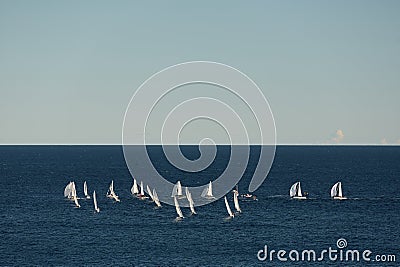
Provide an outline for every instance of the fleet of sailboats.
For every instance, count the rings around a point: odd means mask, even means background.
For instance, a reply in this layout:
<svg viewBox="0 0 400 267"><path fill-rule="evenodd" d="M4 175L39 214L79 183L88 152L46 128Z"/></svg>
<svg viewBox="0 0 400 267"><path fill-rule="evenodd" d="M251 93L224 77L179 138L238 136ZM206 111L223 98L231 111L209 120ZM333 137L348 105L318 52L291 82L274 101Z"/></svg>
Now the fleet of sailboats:
<svg viewBox="0 0 400 267"><path fill-rule="evenodd" d="M177 215L177 219L183 219L184 216L179 204L179 199L186 198L189 204L189 207L192 215L197 214L195 210L195 204L191 193L188 187L185 187L185 195L183 194L181 182L179 180L173 188L171 196L174 198L174 204ZM73 201L76 207L80 208L81 206L78 201L76 186L74 181L70 181L64 189L64 197L65 197ZM294 199L307 199L307 193L303 193L302 191L300 182L296 182L291 187L289 191L290 197ZM348 199L343 195L342 182L337 182L331 187L330 194L331 198L337 200L343 200ZM142 199L145 198L149 198L145 195L143 183L141 180L139 188L135 177L131 189L131 193ZM96 191L93 191L92 198L88 193L87 181L84 181L83 186L83 193L86 199L93 199L94 211L98 213L100 210L98 206L96 195ZM156 205L157 207L161 207L161 203L159 199L155 188L152 189L146 184L146 190L151 199ZM236 189L233 192L233 199L234 207L237 213L241 213L242 211L239 202L239 193L236 185ZM113 199L118 202L121 202L114 190L114 182L112 179L108 190L106 196ZM206 198L214 198L213 193L212 182L210 181L207 187L202 192L201 197ZM230 207L227 196L224 196L225 205L227 212L232 219L235 216Z"/></svg>

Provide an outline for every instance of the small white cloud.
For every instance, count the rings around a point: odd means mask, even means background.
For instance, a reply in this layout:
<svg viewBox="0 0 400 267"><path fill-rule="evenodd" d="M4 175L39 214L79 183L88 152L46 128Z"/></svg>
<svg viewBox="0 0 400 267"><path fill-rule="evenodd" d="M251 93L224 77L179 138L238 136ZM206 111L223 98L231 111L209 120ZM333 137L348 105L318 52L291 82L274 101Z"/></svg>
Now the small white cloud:
<svg viewBox="0 0 400 267"><path fill-rule="evenodd" d="M399 139L395 142L398 144L400 144L400 139Z"/></svg>
<svg viewBox="0 0 400 267"><path fill-rule="evenodd" d="M340 129L339 128L336 132L335 138L334 136L331 140L331 142L337 143L337 144L342 142L344 138L344 134L342 130Z"/></svg>
<svg viewBox="0 0 400 267"><path fill-rule="evenodd" d="M383 144L387 144L387 142L386 138L382 138L380 143Z"/></svg>

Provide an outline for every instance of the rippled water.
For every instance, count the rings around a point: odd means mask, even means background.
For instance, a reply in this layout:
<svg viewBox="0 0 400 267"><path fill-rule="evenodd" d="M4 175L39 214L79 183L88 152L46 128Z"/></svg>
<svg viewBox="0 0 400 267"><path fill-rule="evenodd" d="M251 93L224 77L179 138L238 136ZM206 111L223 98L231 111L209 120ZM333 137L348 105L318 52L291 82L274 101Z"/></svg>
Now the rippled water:
<svg viewBox="0 0 400 267"><path fill-rule="evenodd" d="M400 242L400 147L278 146L274 164L266 182L255 192L259 200L255 202L240 202L243 213L230 220L226 219L227 215L223 200L197 208L197 216L190 216L187 208L182 211L188 217L178 222L174 220L176 216L174 207L166 206L156 210L153 203L138 200L130 195L132 180L124 162L121 146L0 146L0 176L2 181L0 203L0 265L95 265L132 266L306 266L347 265L364 266L365 262L333 262L326 259L322 262L281 262L275 258L271 261L260 262L256 253L266 245L271 249L297 250L312 249L320 251L329 247L336 248L336 241L340 238L347 239L347 249L370 250L375 254L395 254L397 262L392 264L372 262L367 266L395 266L400 260L399 246ZM184 183L204 183L218 176L226 165L230 147L219 147L217 160L209 169L198 174L189 174L176 170L165 161L160 146L148 148L158 169L173 180L178 178ZM63 198L64 186L73 179L78 187L78 195L82 195L82 184L86 179L90 191L96 190L101 213L94 214L91 200L80 200L81 208L74 208L73 203ZM289 200L288 193L290 186L298 180L302 182L302 189L310 193L310 199L305 201ZM248 170L238 186L242 194L246 190L256 163L259 147L252 147L252 156ZM333 201L329 199L329 188L338 180L342 181L344 194L351 199L345 201ZM119 204L104 197L111 179L115 181L115 190L122 200ZM183 147L184 153L189 157L198 158L197 147Z"/></svg>

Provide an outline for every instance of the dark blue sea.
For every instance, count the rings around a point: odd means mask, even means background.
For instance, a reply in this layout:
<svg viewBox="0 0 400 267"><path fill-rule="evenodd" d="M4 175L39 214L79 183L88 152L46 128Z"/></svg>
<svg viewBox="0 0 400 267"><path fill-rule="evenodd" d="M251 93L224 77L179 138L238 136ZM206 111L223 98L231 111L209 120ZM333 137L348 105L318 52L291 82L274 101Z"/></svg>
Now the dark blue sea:
<svg viewBox="0 0 400 267"><path fill-rule="evenodd" d="M139 200L131 195L132 178L126 166L121 146L0 146L0 266L181 266L400 266L400 146L278 146L273 166L266 180L255 193L259 201L240 201L242 213L228 220L225 205L222 199L205 206L197 207L197 215L190 217L188 208L183 208L186 219L176 221L175 207L164 205L159 209L154 208L154 203ZM169 165L159 146L151 146L148 150L159 171L167 174L173 183L179 178L183 184L195 181L204 184L218 176L226 167L230 146L219 146L216 161L207 169L198 174L182 172ZM341 251L352 250L370 250L369 261L358 261L330 260L327 255L322 261L294 261L288 258L289 251L315 250L318 258L321 251L330 247L339 251L336 241L341 238L347 240L347 246ZM72 180L76 182L79 197L83 195L83 181L87 181L90 192L96 190L101 213L93 213L92 200L80 200L81 208L75 208L74 204L63 196L64 187ZM255 145L252 149L249 165L239 185L240 192L245 193L256 165L260 148ZM309 200L291 200L288 195L290 186L300 180L303 190L309 192ZM271 250L285 250L286 261L278 260L276 254L262 262L258 259L257 253L266 246ZM342 181L344 194L350 199L342 201L331 200L329 194L331 186L338 180ZM105 197L111 179L115 182L115 190L122 200L119 204ZM187 157L195 159L200 155L196 146L186 146L181 149ZM377 262L376 255L383 256L388 262Z"/></svg>

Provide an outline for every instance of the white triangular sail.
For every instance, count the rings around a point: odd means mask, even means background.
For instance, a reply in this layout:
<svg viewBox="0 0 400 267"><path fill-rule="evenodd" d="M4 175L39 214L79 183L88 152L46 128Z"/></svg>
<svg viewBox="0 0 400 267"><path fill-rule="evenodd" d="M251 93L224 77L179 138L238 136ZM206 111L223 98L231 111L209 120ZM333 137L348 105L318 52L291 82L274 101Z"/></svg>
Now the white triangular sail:
<svg viewBox="0 0 400 267"><path fill-rule="evenodd" d="M291 186L290 191L290 197L302 197L301 186L300 187L300 182L297 182Z"/></svg>
<svg viewBox="0 0 400 267"><path fill-rule="evenodd" d="M174 202L176 210L177 213L179 218L184 218L183 214L181 210L176 196L174 196Z"/></svg>
<svg viewBox="0 0 400 267"><path fill-rule="evenodd" d="M109 188L106 195L107 197L111 197L112 195L113 192L114 194L113 180L112 180L109 186Z"/></svg>
<svg viewBox="0 0 400 267"><path fill-rule="evenodd" d="M292 185L289 192L290 193L290 197L294 197L296 194L297 190L296 185L297 187L297 183L296 183Z"/></svg>
<svg viewBox="0 0 400 267"><path fill-rule="evenodd" d="M212 183L210 180L208 187L204 189L201 195L202 197L207 198L214 198L213 194Z"/></svg>
<svg viewBox="0 0 400 267"><path fill-rule="evenodd" d="M338 197L343 197L342 189L342 185L341 182L339 182L338 187Z"/></svg>
<svg viewBox="0 0 400 267"><path fill-rule="evenodd" d="M191 194L187 186L185 189L185 192L189 203L190 209L192 213L193 214L197 214L194 208L194 202Z"/></svg>
<svg viewBox="0 0 400 267"><path fill-rule="evenodd" d="M182 186L180 181L176 181L178 182L174 185L171 195L171 197L174 197L175 196L179 198L183 198L185 197L182 192Z"/></svg>
<svg viewBox="0 0 400 267"><path fill-rule="evenodd" d="M226 196L224 198L227 211L230 217L234 217L234 214L232 212L227 199Z"/></svg>
<svg viewBox="0 0 400 267"><path fill-rule="evenodd" d="M87 182L85 180L84 182L84 187L83 185L84 189L84 194L86 198L86 199L90 199L90 196L88 194Z"/></svg>
<svg viewBox="0 0 400 267"><path fill-rule="evenodd" d="M338 182L334 184L331 189L331 197L335 197L338 196L338 188L339 182Z"/></svg>
<svg viewBox="0 0 400 267"><path fill-rule="evenodd" d="M77 198L77 194L75 184L76 183L72 182L71 187L71 194L72 198Z"/></svg>
<svg viewBox="0 0 400 267"><path fill-rule="evenodd" d="M297 192L297 196L300 197L302 197L302 193L301 186L300 182L298 182Z"/></svg>
<svg viewBox="0 0 400 267"><path fill-rule="evenodd" d="M74 182L72 182L72 190L71 195L72 193L72 198L76 206L76 207L80 208L81 207L78 201L76 190L76 187Z"/></svg>
<svg viewBox="0 0 400 267"><path fill-rule="evenodd" d="M143 196L144 196L144 188L143 183L141 180L140 187L140 195Z"/></svg>
<svg viewBox="0 0 400 267"><path fill-rule="evenodd" d="M72 182L73 184L72 180L71 183L70 181L66 187L65 186L64 193L64 197L66 197L70 199L72 198Z"/></svg>
<svg viewBox="0 0 400 267"><path fill-rule="evenodd" d="M238 191L235 190L234 193L233 197L234 199L234 204L235 208L238 212L242 212L240 207L239 204L238 195Z"/></svg>
<svg viewBox="0 0 400 267"><path fill-rule="evenodd" d="M341 182L338 182L332 186L331 191L331 197L334 198L345 199L347 198L343 197L342 186Z"/></svg>
<svg viewBox="0 0 400 267"><path fill-rule="evenodd" d="M150 187L148 185L146 186L147 192L148 194L153 201L154 201L154 197L151 190L150 191Z"/></svg>
<svg viewBox="0 0 400 267"><path fill-rule="evenodd" d="M80 208L81 207L79 203L78 204L78 200L77 197L74 197L73 199L76 206L76 207Z"/></svg>
<svg viewBox="0 0 400 267"><path fill-rule="evenodd" d="M153 194L153 199L155 203L158 207L161 207L161 203L160 202L157 194L155 188L154 187L153 192L152 196Z"/></svg>
<svg viewBox="0 0 400 267"><path fill-rule="evenodd" d="M115 201L120 202L119 198L114 191L114 186L113 179L110 185L107 193L106 196L110 198L113 198Z"/></svg>
<svg viewBox="0 0 400 267"><path fill-rule="evenodd" d="M97 212L101 211L100 210L98 207L96 196L96 192L94 191L93 191L93 198L94 210Z"/></svg>
<svg viewBox="0 0 400 267"><path fill-rule="evenodd" d="M134 182L132 188L131 187L131 192L134 196L135 195L139 194L139 191L136 179L134 177Z"/></svg>
<svg viewBox="0 0 400 267"><path fill-rule="evenodd" d="M78 201L76 190L75 183L72 181L65 187L64 192L64 196L68 198L69 199L73 200L77 208L81 207Z"/></svg>
<svg viewBox="0 0 400 267"><path fill-rule="evenodd" d="M143 200L149 198L145 195L143 181L141 181L140 184L140 193L135 195L140 199ZM149 187L147 191L150 192L149 195L151 194L150 188Z"/></svg>

